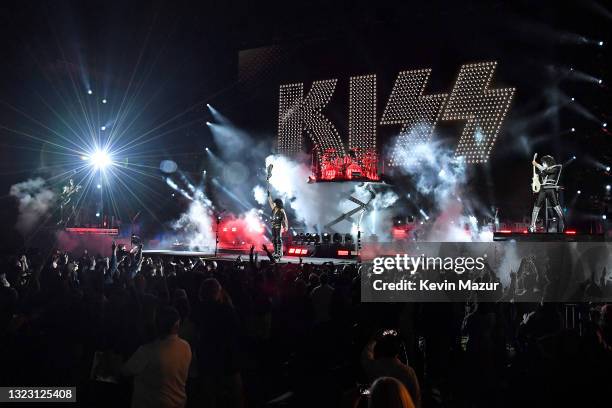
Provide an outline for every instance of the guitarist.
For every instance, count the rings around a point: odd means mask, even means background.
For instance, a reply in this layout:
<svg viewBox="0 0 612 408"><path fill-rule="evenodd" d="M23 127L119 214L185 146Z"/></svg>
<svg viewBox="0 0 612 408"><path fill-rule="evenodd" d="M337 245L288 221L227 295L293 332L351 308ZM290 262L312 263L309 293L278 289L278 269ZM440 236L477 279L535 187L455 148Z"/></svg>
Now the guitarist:
<svg viewBox="0 0 612 408"><path fill-rule="evenodd" d="M563 232L565 222L563 213L559 201L559 188L558 183L562 169L562 165L556 163L553 157L548 155L541 157L541 164L535 161L537 154L531 162L534 167L534 171L537 169L539 176L539 188L536 189L536 184L534 179L533 190L538 193L533 209L531 223L529 229L530 232L535 232L537 219L541 207L546 198L551 203L559 219L559 232Z"/></svg>
<svg viewBox="0 0 612 408"><path fill-rule="evenodd" d="M75 199L74 195L80 191L82 185L75 185L74 181L71 177L67 185L63 186L62 191L60 194L60 220L58 223L58 225L65 223L67 224L71 216L73 216L75 211ZM65 211L69 208L69 212ZM66 220L63 219L67 216ZM72 201L72 205L68 205L71 203Z"/></svg>
<svg viewBox="0 0 612 408"><path fill-rule="evenodd" d="M286 213L283 206L283 202L280 198L272 199L269 188L269 180L271 176L272 164L268 165L268 174L267 178L268 184L267 195L269 204L272 210L271 222L272 236L272 241L274 249L274 253L273 255L276 261L279 261L282 257L283 253L282 240L282 233L288 231L288 221Z"/></svg>

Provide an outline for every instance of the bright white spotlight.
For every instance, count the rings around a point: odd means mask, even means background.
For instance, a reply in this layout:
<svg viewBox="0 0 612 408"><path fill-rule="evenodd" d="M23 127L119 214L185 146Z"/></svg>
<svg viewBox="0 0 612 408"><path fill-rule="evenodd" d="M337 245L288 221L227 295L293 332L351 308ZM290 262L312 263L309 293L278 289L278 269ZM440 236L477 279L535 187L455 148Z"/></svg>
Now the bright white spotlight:
<svg viewBox="0 0 612 408"><path fill-rule="evenodd" d="M571 132L575 132L575 128L572 127L571 130Z"/></svg>
<svg viewBox="0 0 612 408"><path fill-rule="evenodd" d="M100 217L100 213L98 212L96 212L95 216L98 217Z"/></svg>
<svg viewBox="0 0 612 408"><path fill-rule="evenodd" d="M100 189L101 189L101 184L97 184L97 188Z"/></svg>
<svg viewBox="0 0 612 408"><path fill-rule="evenodd" d="M611 186L610 185L606 185L606 187L605 187L607 191L610 191L611 190Z"/></svg>
<svg viewBox="0 0 612 408"><path fill-rule="evenodd" d="M102 99L102 103L105 104L107 103L107 99Z"/></svg>
<svg viewBox="0 0 612 408"><path fill-rule="evenodd" d="M604 215L602 215L602 219L605 220L607 219L607 217L604 213Z"/></svg>
<svg viewBox="0 0 612 408"><path fill-rule="evenodd" d="M572 160L575 160L576 158L575 154L573 157L572 155Z"/></svg>
<svg viewBox="0 0 612 408"><path fill-rule="evenodd" d="M581 194L581 190L577 190L577 194L580 195Z"/></svg>
<svg viewBox="0 0 612 408"><path fill-rule="evenodd" d="M87 94L91 95L92 93L93 95L93 91L90 89L88 89L87 92Z"/></svg>
<svg viewBox="0 0 612 408"><path fill-rule="evenodd" d="M210 150L207 146L205 149L207 152L210 151Z"/></svg>
<svg viewBox="0 0 612 408"><path fill-rule="evenodd" d="M206 120L206 125L209 126L211 125L211 122L207 121Z"/></svg>
<svg viewBox="0 0 612 408"><path fill-rule="evenodd" d="M101 126L101 130L104 131L106 130L106 126Z"/></svg>
<svg viewBox="0 0 612 408"><path fill-rule="evenodd" d="M606 128L607 126L607 122L603 122L605 123L602 123L602 127Z"/></svg>
<svg viewBox="0 0 612 408"><path fill-rule="evenodd" d="M611 167L609 166L608 167L607 165L606 170L608 173L611 169Z"/></svg>
<svg viewBox="0 0 612 408"><path fill-rule="evenodd" d="M573 97L571 97L571 101L575 101L575 98Z"/></svg>
<svg viewBox="0 0 612 408"><path fill-rule="evenodd" d="M598 81L598 84L602 84L603 82L602 78L601 80L600 78Z"/></svg>
<svg viewBox="0 0 612 408"><path fill-rule="evenodd" d="M89 157L91 164L97 169L102 170L112 164L112 160L108 152L101 150L97 150Z"/></svg>
<svg viewBox="0 0 612 408"><path fill-rule="evenodd" d="M598 44L599 46L603 46L604 44L604 42L603 41L599 41Z"/></svg>

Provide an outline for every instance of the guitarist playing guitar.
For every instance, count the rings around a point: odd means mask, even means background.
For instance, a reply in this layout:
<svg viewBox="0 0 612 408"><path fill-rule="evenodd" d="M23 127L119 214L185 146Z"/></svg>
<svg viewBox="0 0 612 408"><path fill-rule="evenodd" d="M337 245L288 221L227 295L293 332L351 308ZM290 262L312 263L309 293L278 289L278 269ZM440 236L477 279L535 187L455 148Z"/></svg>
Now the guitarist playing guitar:
<svg viewBox="0 0 612 408"><path fill-rule="evenodd" d="M533 170L532 188L533 192L538 194L533 208L531 222L529 229L530 232L535 232L537 219L541 206L547 198L557 214L559 221L559 232L563 232L565 222L563 213L559 201L559 188L558 184L562 169L562 165L556 163L552 156L546 155L541 158L541 164L536 161L537 153L532 160Z"/></svg>

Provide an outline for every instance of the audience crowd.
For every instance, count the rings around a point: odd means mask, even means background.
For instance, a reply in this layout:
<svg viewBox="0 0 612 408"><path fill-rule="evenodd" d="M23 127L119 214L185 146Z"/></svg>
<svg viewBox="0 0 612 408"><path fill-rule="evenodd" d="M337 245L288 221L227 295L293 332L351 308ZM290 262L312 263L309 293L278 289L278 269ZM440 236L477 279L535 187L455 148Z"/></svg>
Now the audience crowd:
<svg viewBox="0 0 612 408"><path fill-rule="evenodd" d="M445 407L606 406L606 388L612 378L612 305L589 303L566 304L543 302L544 294L528 293L528 273L519 273L498 300L472 298L469 302L361 303L360 265L340 262L315 264L302 260L277 264L264 246L265 259L252 248L249 259L216 260L193 257L147 256L139 245L130 250L113 245L108 256L54 252L51 256L32 254L6 258L0 274L0 386L77 386L77 406L111 407Z"/></svg>

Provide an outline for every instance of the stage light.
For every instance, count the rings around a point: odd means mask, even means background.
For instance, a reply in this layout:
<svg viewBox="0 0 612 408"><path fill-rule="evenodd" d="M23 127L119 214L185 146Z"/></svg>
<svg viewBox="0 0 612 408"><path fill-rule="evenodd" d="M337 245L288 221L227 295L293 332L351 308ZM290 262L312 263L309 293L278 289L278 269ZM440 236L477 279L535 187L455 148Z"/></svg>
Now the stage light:
<svg viewBox="0 0 612 408"><path fill-rule="evenodd" d="M106 126L101 126L101 130L104 131L106 130Z"/></svg>
<svg viewBox="0 0 612 408"><path fill-rule="evenodd" d="M205 147L205 151L209 152L210 151L208 147Z"/></svg>
<svg viewBox="0 0 612 408"><path fill-rule="evenodd" d="M606 172L610 172L611 168L612 167L608 166L606 168Z"/></svg>
<svg viewBox="0 0 612 408"><path fill-rule="evenodd" d="M324 233L322 237L322 242L328 244L326 243L330 243L331 239L331 235L328 233Z"/></svg>
<svg viewBox="0 0 612 408"><path fill-rule="evenodd" d="M211 105L208 103L205 105L209 108L211 108Z"/></svg>
<svg viewBox="0 0 612 408"><path fill-rule="evenodd" d="M598 81L598 84L602 84L603 82L602 78L601 80L600 78Z"/></svg>
<svg viewBox="0 0 612 408"><path fill-rule="evenodd" d="M604 213L604 215L602 215L602 219L605 220L607 219L607 217Z"/></svg>
<svg viewBox="0 0 612 408"><path fill-rule="evenodd" d="M97 184L97 188L100 189L101 189L101 184Z"/></svg>
<svg viewBox="0 0 612 408"><path fill-rule="evenodd" d="M572 160L576 160L576 156L574 156L576 155L572 156Z"/></svg>
<svg viewBox="0 0 612 408"><path fill-rule="evenodd" d="M346 233L344 239L345 244L349 244L353 242L353 238L351 234L350 233Z"/></svg>
<svg viewBox="0 0 612 408"><path fill-rule="evenodd" d="M604 122L602 125L603 128L606 128L607 126L607 122Z"/></svg>
<svg viewBox="0 0 612 408"><path fill-rule="evenodd" d="M599 41L598 44L600 46L604 46L604 41Z"/></svg>
<svg viewBox="0 0 612 408"><path fill-rule="evenodd" d="M91 165L97 169L103 170L105 168L113 164L112 160L110 156L106 151L102 150L98 150L93 153L89 158Z"/></svg>
<svg viewBox="0 0 612 408"><path fill-rule="evenodd" d="M571 101L575 101L575 98L573 97L571 97Z"/></svg>
<svg viewBox="0 0 612 408"><path fill-rule="evenodd" d="M577 190L577 194L580 195L581 194L581 190Z"/></svg>
<svg viewBox="0 0 612 408"><path fill-rule="evenodd" d="M606 185L606 187L605 187L607 191L610 191L611 190L611 186L610 185Z"/></svg>
<svg viewBox="0 0 612 408"><path fill-rule="evenodd" d="M211 122L207 121L206 120L206 125L209 126L211 125Z"/></svg>
<svg viewBox="0 0 612 408"><path fill-rule="evenodd" d="M575 128L572 127L571 130L571 132L575 132Z"/></svg>
<svg viewBox="0 0 612 408"><path fill-rule="evenodd" d="M105 104L107 103L107 99L102 99L102 103Z"/></svg>
<svg viewBox="0 0 612 408"><path fill-rule="evenodd" d="M337 233L334 233L333 236L333 242L336 243L340 243L342 242L342 238L341 234Z"/></svg>
<svg viewBox="0 0 612 408"><path fill-rule="evenodd" d="M87 94L91 95L92 93L93 95L93 91L90 89L88 89L87 92Z"/></svg>
<svg viewBox="0 0 612 408"><path fill-rule="evenodd" d="M96 212L95 216L98 217L100 217L100 213L98 212Z"/></svg>

